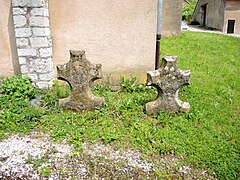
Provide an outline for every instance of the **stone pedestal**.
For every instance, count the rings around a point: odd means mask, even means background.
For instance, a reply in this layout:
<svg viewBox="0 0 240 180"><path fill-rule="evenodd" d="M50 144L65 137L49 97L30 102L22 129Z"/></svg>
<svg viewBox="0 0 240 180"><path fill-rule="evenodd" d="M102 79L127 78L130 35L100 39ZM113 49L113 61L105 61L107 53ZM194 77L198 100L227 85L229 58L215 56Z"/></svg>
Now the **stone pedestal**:
<svg viewBox="0 0 240 180"><path fill-rule="evenodd" d="M159 112L160 111L164 111L170 113L174 113L180 111L188 112L190 109L190 105L186 102L182 102L182 101L178 99L178 92L180 88L184 85L186 85L190 84L190 70L179 70L177 66L177 63L178 57L174 56L166 56L168 57L163 57L163 61L161 66L158 70L152 71L148 71L147 74L147 85L156 87L158 91L158 95L155 101L147 103L145 107L147 114L155 114Z"/></svg>
<svg viewBox="0 0 240 180"><path fill-rule="evenodd" d="M70 110L93 110L98 108L102 106L104 102L104 98L94 96L91 91L91 86L93 82L94 81L102 78L102 75L101 64L92 64L87 60L85 55L85 51L74 51L70 50L70 60L67 64L57 66L57 73L58 79L66 81L70 85L71 89L71 93L70 97L64 99L60 99L59 104L63 109Z"/></svg>

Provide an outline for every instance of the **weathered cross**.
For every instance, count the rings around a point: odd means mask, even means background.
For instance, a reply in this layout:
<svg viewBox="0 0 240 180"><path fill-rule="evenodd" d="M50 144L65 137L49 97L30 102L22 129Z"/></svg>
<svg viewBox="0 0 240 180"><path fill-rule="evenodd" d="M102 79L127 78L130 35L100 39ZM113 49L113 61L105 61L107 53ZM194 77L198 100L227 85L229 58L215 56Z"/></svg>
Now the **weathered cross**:
<svg viewBox="0 0 240 180"><path fill-rule="evenodd" d="M101 64L92 64L87 60L85 55L85 51L74 51L70 50L70 60L67 64L57 66L57 73L58 79L66 81L70 85L71 89L71 94L68 98L62 99L59 100L59 104L63 109L74 110L93 110L100 106L104 103L104 99L103 98L94 96L91 91L91 88L93 81L97 80L102 78Z"/></svg>
<svg viewBox="0 0 240 180"><path fill-rule="evenodd" d="M159 112L159 111L163 111L171 113L174 113L180 111L188 112L190 109L190 105L186 102L182 102L182 101L178 99L178 92L179 90L183 85L190 84L190 70L179 70L177 66L177 62L178 58L177 56L165 56L167 57L163 57L162 65L159 69L152 71L148 71L147 74L147 85L156 87L158 91L158 95L155 101L147 103L145 106L145 109L148 114L155 114Z"/></svg>

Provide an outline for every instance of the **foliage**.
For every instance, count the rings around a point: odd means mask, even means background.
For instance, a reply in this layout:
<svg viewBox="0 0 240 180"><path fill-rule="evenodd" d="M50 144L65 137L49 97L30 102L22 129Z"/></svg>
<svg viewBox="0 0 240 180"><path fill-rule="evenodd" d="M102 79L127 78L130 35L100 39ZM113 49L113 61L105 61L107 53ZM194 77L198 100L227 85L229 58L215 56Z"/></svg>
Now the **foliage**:
<svg viewBox="0 0 240 180"><path fill-rule="evenodd" d="M130 92L128 93L137 92L142 92L148 89L151 89L151 87L147 87L143 85L139 85L138 80L137 82L137 77L128 78L122 77L120 79L120 85L122 89L123 92Z"/></svg>
<svg viewBox="0 0 240 180"><path fill-rule="evenodd" d="M189 2L189 4L185 3L183 3L183 7L182 14L183 20L185 20L192 17L196 4L197 0L188 0Z"/></svg>
<svg viewBox="0 0 240 180"><path fill-rule="evenodd" d="M64 81L59 81L55 80L53 85L52 89L50 89L46 92L45 92L43 97L41 99L45 107L47 107L53 110L54 109L58 111L59 107L58 106L58 99L64 98L68 97L70 93L70 89L69 85L63 82Z"/></svg>
<svg viewBox="0 0 240 180"><path fill-rule="evenodd" d="M36 88L31 82L30 78L23 76L25 77L23 77L19 75L18 76L8 77L4 79L1 85L0 93L1 93L12 98L21 99L30 99L34 98L37 93L37 89Z"/></svg>
<svg viewBox="0 0 240 180"><path fill-rule="evenodd" d="M0 91L2 95L0 97L0 130L8 129L10 131L17 129L19 130L19 127L23 132L25 128L26 129L33 127L36 124L34 123L36 119L40 118L40 111L37 110L32 107L28 106L29 101L36 96L37 92L37 90L35 86L31 84L31 83L30 79L26 77L22 77L18 75L19 76L16 76L4 78L0 87ZM25 120L29 122L31 121L33 123L26 123Z"/></svg>
<svg viewBox="0 0 240 180"><path fill-rule="evenodd" d="M54 112L53 101L56 105L56 99L48 93L48 94L40 90L34 85L31 82L30 78L24 76L16 75L18 76L7 77L3 77L2 83L0 87L0 130L4 130L11 133L20 131L22 132L26 132L30 130L35 127L39 122L40 118L44 115ZM43 107L36 107L32 105L30 101L39 96L39 100L43 103Z"/></svg>

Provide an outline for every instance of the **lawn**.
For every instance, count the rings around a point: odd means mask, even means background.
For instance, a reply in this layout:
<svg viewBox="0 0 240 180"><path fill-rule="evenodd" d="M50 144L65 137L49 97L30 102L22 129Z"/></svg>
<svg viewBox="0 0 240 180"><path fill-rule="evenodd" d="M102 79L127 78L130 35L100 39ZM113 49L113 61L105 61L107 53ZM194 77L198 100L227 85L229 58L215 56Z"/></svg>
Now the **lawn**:
<svg viewBox="0 0 240 180"><path fill-rule="evenodd" d="M153 100L157 95L156 89L140 85L135 84L135 79L122 79L121 84L122 90L115 92L110 89L108 85L98 85L93 88L94 94L105 97L106 102L105 106L98 110L90 112L65 112L58 108L56 104L56 100L61 97L66 95L68 91L56 83L53 89L45 92L43 97L44 107L37 109L26 105L28 98L23 101L21 95L12 98L12 94L0 97L0 133L0 139L7 138L5 133L26 132L36 127L43 131L50 132L52 138L57 139L66 139L78 149L82 148L82 142L94 143L99 141L117 148L126 148L130 147L139 150L145 155L147 160L160 155L170 154L179 157L183 157L183 163L192 167L202 169L206 169L211 174L216 173L217 178L222 179L238 179L240 170L240 136L239 132L240 124L240 80L239 76L240 68L240 38L236 38L217 34L186 32L182 32L182 35L178 37L162 38L161 43L161 56L175 55L179 56L178 67L184 70L191 69L191 85L181 89L180 94L180 99L191 103L191 109L189 113L169 114L162 112L154 116L148 116L143 113L143 108L146 103ZM33 93L29 84L21 89L31 94ZM11 89L13 82L11 82L7 89ZM159 178L164 176L158 173ZM156 158L154 163L158 163Z"/></svg>

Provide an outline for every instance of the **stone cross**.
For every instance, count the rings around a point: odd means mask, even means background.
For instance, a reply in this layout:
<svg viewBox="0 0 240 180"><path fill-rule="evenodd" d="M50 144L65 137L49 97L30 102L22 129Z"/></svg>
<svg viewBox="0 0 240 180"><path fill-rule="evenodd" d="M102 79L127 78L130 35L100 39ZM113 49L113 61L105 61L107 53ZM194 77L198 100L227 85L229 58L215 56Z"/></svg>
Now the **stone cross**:
<svg viewBox="0 0 240 180"><path fill-rule="evenodd" d="M101 64L93 64L87 60L85 55L85 51L74 51L70 50L70 60L67 64L57 66L57 78L65 81L70 85L71 91L71 95L67 98L59 100L59 104L63 109L72 110L93 110L103 105L104 101L103 97L97 97L92 94L91 88L93 81L97 80L102 78Z"/></svg>
<svg viewBox="0 0 240 180"><path fill-rule="evenodd" d="M190 84L190 70L179 70L177 66L177 62L178 58L177 56L165 56L167 57L163 57L162 65L159 69L152 71L148 71L147 74L147 85L156 87L158 91L158 95L155 101L151 102L149 102L145 105L145 109L148 115L149 114L155 114L159 112L159 111L163 111L171 113L174 113L179 111L188 112L190 109L190 105L186 102L182 102L182 101L178 99L178 92L180 88L184 85L186 85Z"/></svg>

